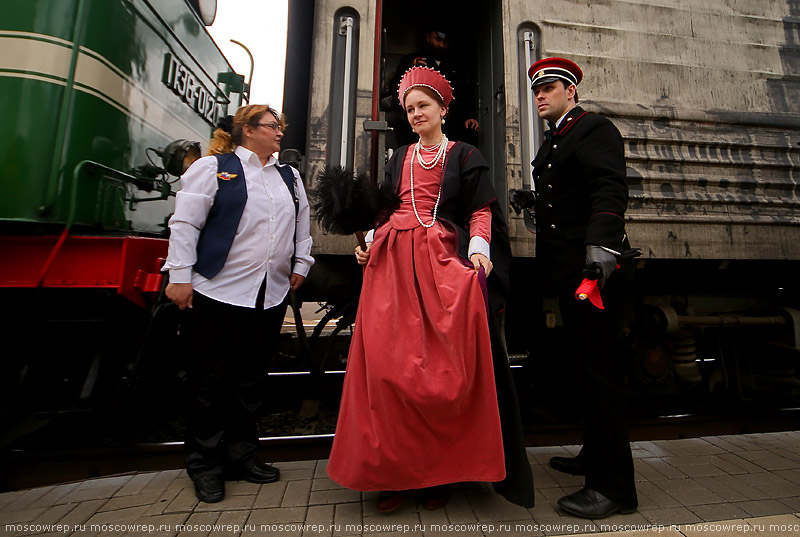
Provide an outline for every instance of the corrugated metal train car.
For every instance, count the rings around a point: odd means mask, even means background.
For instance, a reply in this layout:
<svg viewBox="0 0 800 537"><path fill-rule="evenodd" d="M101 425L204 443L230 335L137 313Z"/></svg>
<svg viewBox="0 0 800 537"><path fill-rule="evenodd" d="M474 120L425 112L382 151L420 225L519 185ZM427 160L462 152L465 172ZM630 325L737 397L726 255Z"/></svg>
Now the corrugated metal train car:
<svg viewBox="0 0 800 537"><path fill-rule="evenodd" d="M284 110L297 130L284 137L283 156L301 166L307 186L313 189L316 175L324 166L342 164L381 178L383 165L394 146L393 110L386 105L398 59L418 48L431 20L446 30L452 51L464 66L481 126L477 145L490 162L495 189L504 203L508 189L531 186L531 162L544 132L539 119L532 119L527 69L535 59L556 55L571 58L584 68L585 78L579 89L582 107L609 117L621 131L625 143L630 197L627 225L632 245L642 248L629 320L632 383L651 393L721 392L741 399L782 394L796 402L800 384L800 305L797 276L800 265L800 44L800 4L795 0L765 0L755 3L736 0L603 0L598 2L525 0L504 0L470 3L379 0L291 0ZM525 382L545 371L560 351L548 343L560 324L557 306L538 296L533 284L535 236L525 229L521 217L508 212L513 249L512 296L506 315L508 351L530 372ZM353 240L316 231L314 239L320 274L350 264Z"/></svg>

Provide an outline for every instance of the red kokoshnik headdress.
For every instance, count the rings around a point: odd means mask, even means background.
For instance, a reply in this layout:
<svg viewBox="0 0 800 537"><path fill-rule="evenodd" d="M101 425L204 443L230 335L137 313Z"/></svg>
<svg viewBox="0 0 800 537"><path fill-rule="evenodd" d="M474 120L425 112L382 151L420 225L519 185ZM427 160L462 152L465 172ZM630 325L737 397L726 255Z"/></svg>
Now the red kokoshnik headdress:
<svg viewBox="0 0 800 537"><path fill-rule="evenodd" d="M407 92L416 87L425 87L435 92L441 99L445 107L448 107L453 98L453 89L449 81L435 69L419 66L415 66L406 71L401 80L398 89L398 95L401 105L405 107L404 102Z"/></svg>

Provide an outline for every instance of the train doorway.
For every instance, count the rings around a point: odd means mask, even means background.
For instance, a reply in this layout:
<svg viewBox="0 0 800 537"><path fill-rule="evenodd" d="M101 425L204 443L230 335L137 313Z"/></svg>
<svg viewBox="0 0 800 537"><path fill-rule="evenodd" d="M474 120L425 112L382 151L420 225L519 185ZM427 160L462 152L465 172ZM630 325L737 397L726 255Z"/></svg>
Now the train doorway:
<svg viewBox="0 0 800 537"><path fill-rule="evenodd" d="M397 97L397 86L405 70L417 64L435 68L444 74L454 87L454 99L447 117L445 132L450 139L462 141L475 145L489 162L498 197L505 203L507 187L505 171L504 133L505 129L504 79L501 14L501 2L484 2L469 4L453 1L441 1L435 4L418 0L384 0L382 13L380 109L392 130L387 133L385 143L387 149L394 149L417 139L410 129Z"/></svg>

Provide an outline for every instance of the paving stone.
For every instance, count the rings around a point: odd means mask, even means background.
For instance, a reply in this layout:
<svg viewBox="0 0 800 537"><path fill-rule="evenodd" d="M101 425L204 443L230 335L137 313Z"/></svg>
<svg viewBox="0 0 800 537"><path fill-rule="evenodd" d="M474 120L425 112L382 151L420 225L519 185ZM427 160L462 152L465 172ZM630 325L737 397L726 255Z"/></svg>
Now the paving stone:
<svg viewBox="0 0 800 537"><path fill-rule="evenodd" d="M66 496L80 485L80 483L71 483L53 487L48 493L40 497L40 498L29 505L30 508L43 507L48 507L62 503L69 503L63 499Z"/></svg>
<svg viewBox="0 0 800 537"><path fill-rule="evenodd" d="M751 462L769 471L795 468L799 467L797 461L792 460L776 455L774 455L769 458L758 459Z"/></svg>
<svg viewBox="0 0 800 537"><path fill-rule="evenodd" d="M558 486L563 488L570 487L582 487L584 480L584 476L576 476L560 472L548 467L544 469L550 477L555 481Z"/></svg>
<svg viewBox="0 0 800 537"><path fill-rule="evenodd" d="M347 503L352 502L361 502L361 492L348 489L338 489L340 490L316 491L311 491L310 496L307 502L308 505L331 504Z"/></svg>
<svg viewBox="0 0 800 537"><path fill-rule="evenodd" d="M194 490L188 489L182 489L177 495L163 511L163 513L192 511L199 502L196 497Z"/></svg>
<svg viewBox="0 0 800 537"><path fill-rule="evenodd" d="M746 520L740 519L733 519L733 520L702 522L679 526L678 530L686 537L706 537L710 535L721 537L746 537L754 535L758 535L755 530Z"/></svg>
<svg viewBox="0 0 800 537"><path fill-rule="evenodd" d="M260 492L262 485L260 484L243 481L230 481L225 483L225 495L256 495Z"/></svg>
<svg viewBox="0 0 800 537"><path fill-rule="evenodd" d="M150 506L151 505L158 500L161 495L158 491L153 491L149 492L126 496L114 497L104 504L99 512L115 510L144 505Z"/></svg>
<svg viewBox="0 0 800 537"><path fill-rule="evenodd" d="M697 456L691 455L682 455L680 456L673 456L663 457L660 459L677 468L680 468L684 466L702 464L710 464L714 456L714 455Z"/></svg>
<svg viewBox="0 0 800 537"><path fill-rule="evenodd" d="M454 494L448 503L444 508L451 523L456 524L465 524L478 522L471 505L466 495L460 494Z"/></svg>
<svg viewBox="0 0 800 537"><path fill-rule="evenodd" d="M76 503L98 499L107 499L114 495L121 487L121 485L110 485L112 486L104 487L80 488L80 486L63 496L61 501L65 503Z"/></svg>
<svg viewBox="0 0 800 537"><path fill-rule="evenodd" d="M180 537L207 537L211 530L210 526L214 524L219 517L219 512L205 512L199 513L195 512L190 515L183 524L184 528L177 535Z"/></svg>
<svg viewBox="0 0 800 537"><path fill-rule="evenodd" d="M702 437L705 441L718 447L726 452L733 452L737 451L741 449L738 445L730 441L729 437L719 436L712 436L708 437Z"/></svg>
<svg viewBox="0 0 800 537"><path fill-rule="evenodd" d="M681 506L680 501L659 487L659 484L664 481L652 483L645 482L637 484L637 494L639 497L639 509L648 508L662 508L677 507Z"/></svg>
<svg viewBox="0 0 800 537"><path fill-rule="evenodd" d="M638 512L651 523L657 525L689 524L703 521L695 514L684 507L670 507L672 508L650 509L640 509Z"/></svg>
<svg viewBox="0 0 800 537"><path fill-rule="evenodd" d="M739 491L737 486L741 486L741 482L728 476L714 476L710 477L698 478L697 481L705 487L728 502L744 501L752 498Z"/></svg>
<svg viewBox="0 0 800 537"><path fill-rule="evenodd" d="M240 535L245 526L247 520L250 515L250 511L224 511L220 513L216 523L219 529L210 532L208 537L230 537L233 535ZM236 528L236 527L240 528L240 531L230 530L227 528Z"/></svg>
<svg viewBox="0 0 800 537"><path fill-rule="evenodd" d="M260 509L280 506L285 491L288 483L283 481L280 481L263 485L258 494L254 503L254 508Z"/></svg>
<svg viewBox="0 0 800 537"><path fill-rule="evenodd" d="M111 511L101 512L97 512L84 523L89 526L94 525L103 525L135 520L144 516L149 506L145 505Z"/></svg>
<svg viewBox="0 0 800 537"><path fill-rule="evenodd" d="M654 459L649 461L649 462L653 467L655 469L662 474L668 479L678 479L686 477L685 474L678 469L660 459Z"/></svg>
<svg viewBox="0 0 800 537"><path fill-rule="evenodd" d="M229 495L227 493L222 501L214 503L199 502L194 509L195 512L216 511L243 510L248 510L253 507L256 497L253 495Z"/></svg>
<svg viewBox="0 0 800 537"><path fill-rule="evenodd" d="M546 536L555 535L572 534L593 533L597 531L597 527L593 521L578 518L570 516L549 516L534 519L534 530L540 532Z"/></svg>
<svg viewBox="0 0 800 537"><path fill-rule="evenodd" d="M156 529L147 532L147 536L160 537L175 537L178 533L178 527L188 519L189 515L185 513L174 513L165 515L146 516L138 519L133 523L146 527L151 527ZM82 534L72 534L76 537L82 537Z"/></svg>
<svg viewBox="0 0 800 537"><path fill-rule="evenodd" d="M785 513L786 505L777 500L769 499L763 499L736 503L735 505L749 514L750 516L757 517L781 514Z"/></svg>
<svg viewBox="0 0 800 537"><path fill-rule="evenodd" d="M723 503L725 499L704 487L697 489L685 490L672 494L683 506L691 506Z"/></svg>
<svg viewBox="0 0 800 537"><path fill-rule="evenodd" d="M675 455L668 449L668 444L662 443L658 444L652 441L640 441L632 444L638 449L642 449L652 454L653 457L658 457L671 456Z"/></svg>
<svg viewBox="0 0 800 537"><path fill-rule="evenodd" d="M527 509L509 502L497 494L487 494L489 495L472 496L468 498L477 519L481 522L501 521L510 519L519 520L527 519L531 516Z"/></svg>
<svg viewBox="0 0 800 537"><path fill-rule="evenodd" d="M717 458L727 463L737 467L741 470L737 472L726 469L730 474L739 473L750 473L763 472L764 470L762 467L758 466L734 453L729 453L723 454L716 455Z"/></svg>
<svg viewBox="0 0 800 537"><path fill-rule="evenodd" d="M752 449L738 452L737 455L742 458L748 461L753 462L771 458L773 455L769 450L765 449Z"/></svg>
<svg viewBox="0 0 800 537"><path fill-rule="evenodd" d="M157 500L151 505L146 514L148 516L155 516L163 514L170 504L177 496L181 492L178 490L166 490L161 492Z"/></svg>
<svg viewBox="0 0 800 537"><path fill-rule="evenodd" d="M323 458L322 460L318 460L315 469L314 478L324 478L328 477L326 471L327 464L328 460Z"/></svg>
<svg viewBox="0 0 800 537"><path fill-rule="evenodd" d="M691 490L708 490L696 480L686 478L688 479L674 479L658 482L656 485L662 490L677 498L679 498L680 493Z"/></svg>
<svg viewBox="0 0 800 537"><path fill-rule="evenodd" d="M759 534L771 537L793 537L800 533L800 518L793 515L780 515L776 516L770 516L748 519L746 520Z"/></svg>
<svg viewBox="0 0 800 537"><path fill-rule="evenodd" d="M782 498L778 501L788 506L795 514L800 513L800 496L789 498Z"/></svg>
<svg viewBox="0 0 800 537"><path fill-rule="evenodd" d="M131 477L115 495L118 496L124 496L137 494L141 492L143 488L149 484L159 474L155 473L144 473L140 474L137 474Z"/></svg>
<svg viewBox="0 0 800 537"><path fill-rule="evenodd" d="M20 490L18 491L12 491L0 493L0 509L4 509L8 505L21 496L27 492L27 490Z"/></svg>
<svg viewBox="0 0 800 537"><path fill-rule="evenodd" d="M33 522L47 510L46 506L37 508L18 510L10 511L12 510L5 510L0 513L0 526L7 524L16 524Z"/></svg>
<svg viewBox="0 0 800 537"><path fill-rule="evenodd" d="M800 495L800 485L793 483L783 482L785 483L778 483L762 485L758 485L757 488L765 493L769 498L782 498L798 496Z"/></svg>
<svg viewBox="0 0 800 537"><path fill-rule="evenodd" d="M168 470L157 473L151 481L142 488L142 491L159 490L166 490L171 483L175 480L180 473L180 470L174 469L176 470Z"/></svg>
<svg viewBox="0 0 800 537"><path fill-rule="evenodd" d="M350 535L354 534L352 530L347 527L358 527L362 525L365 517L362 514L362 507L361 503L347 503L343 504L335 505L334 510L334 523L333 536ZM402 508L392 513L386 514L387 518L392 518L404 515Z"/></svg>
<svg viewBox="0 0 800 537"><path fill-rule="evenodd" d="M739 474L746 473L752 470L746 470L733 462L726 459L724 454L720 455L715 455L711 456L711 464L726 474ZM747 462L741 459L740 458L741 462Z"/></svg>
<svg viewBox="0 0 800 537"><path fill-rule="evenodd" d="M27 490L20 494L15 496L12 501L7 504L3 507L3 511L10 512L19 511L23 511L42 498L48 495L55 487L50 486Z"/></svg>
<svg viewBox="0 0 800 537"><path fill-rule="evenodd" d="M417 511L395 511L388 513L381 513L376 516L363 516L363 523L354 524L355 527L362 526L366 529L362 530L364 535L374 534L393 535L412 535L417 534L422 535L422 525ZM346 523L340 525L337 519L334 535L348 535L352 529L348 530ZM377 528L384 528L383 532Z"/></svg>
<svg viewBox="0 0 800 537"><path fill-rule="evenodd" d="M449 519L445 509L428 510L423 507L418 510L420 521L424 528L432 527L436 525L440 526L449 524ZM528 516L524 517L528 519Z"/></svg>
<svg viewBox="0 0 800 537"><path fill-rule="evenodd" d="M312 482L311 491L323 490L334 490L345 489L343 487L329 478L314 478Z"/></svg>
<svg viewBox="0 0 800 537"><path fill-rule="evenodd" d="M183 475L179 475L168 485L167 490L177 490L179 491L186 488L193 489L194 485L193 481L187 476Z"/></svg>
<svg viewBox="0 0 800 537"><path fill-rule="evenodd" d="M301 523L305 520L307 507L290 507L286 508L254 509L247 520L247 524L259 526L262 524L270 524Z"/></svg>
<svg viewBox="0 0 800 537"><path fill-rule="evenodd" d="M286 483L286 490L283 494L283 498L281 501L281 507L297 507L310 504L308 496L311 491L311 480L305 480L303 481L290 481Z"/></svg>
<svg viewBox="0 0 800 537"><path fill-rule="evenodd" d="M749 514L734 504L728 504L722 503L720 504L711 504L691 506L689 509L704 521L715 521L747 518Z"/></svg>
<svg viewBox="0 0 800 537"><path fill-rule="evenodd" d="M309 506L307 511L306 518L304 522L306 526L318 526L324 529L318 530L308 530L303 532L304 536L309 535L314 535L320 537L331 537L333 534L334 512L334 505L316 505L314 506Z"/></svg>
<svg viewBox="0 0 800 537"><path fill-rule="evenodd" d="M59 524L64 524L73 526L84 524L102 507L107 500L91 500L93 501L82 502L77 504L58 521Z"/></svg>
<svg viewBox="0 0 800 537"><path fill-rule="evenodd" d="M785 480L796 484L800 484L800 470L794 469L790 469L786 470L779 470L772 473L778 476Z"/></svg>
<svg viewBox="0 0 800 537"><path fill-rule="evenodd" d="M651 463L652 462L650 458L644 458L640 459L634 459L635 481L649 481L665 479L668 478L656 469Z"/></svg>
<svg viewBox="0 0 800 537"><path fill-rule="evenodd" d="M493 537L497 536L508 537L518 537L541 536L545 535L538 527L537 523L529 518L517 520L506 520L495 522L485 523L489 526L483 530L483 535Z"/></svg>

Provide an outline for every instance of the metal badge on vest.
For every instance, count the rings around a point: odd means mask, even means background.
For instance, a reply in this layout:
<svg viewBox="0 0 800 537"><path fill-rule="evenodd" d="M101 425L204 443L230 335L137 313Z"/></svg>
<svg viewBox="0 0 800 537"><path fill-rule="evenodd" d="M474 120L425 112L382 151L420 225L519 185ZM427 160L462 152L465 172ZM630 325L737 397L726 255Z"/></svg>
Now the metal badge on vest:
<svg viewBox="0 0 800 537"><path fill-rule="evenodd" d="M221 270L224 265L231 247L248 198L244 172L241 162L235 153L214 155L218 163L217 171L218 189L204 226L200 234L196 248L197 260L193 269L206 278L211 279ZM296 192L293 173L290 167L281 163L276 167L294 200L296 216L299 209L299 202Z"/></svg>

